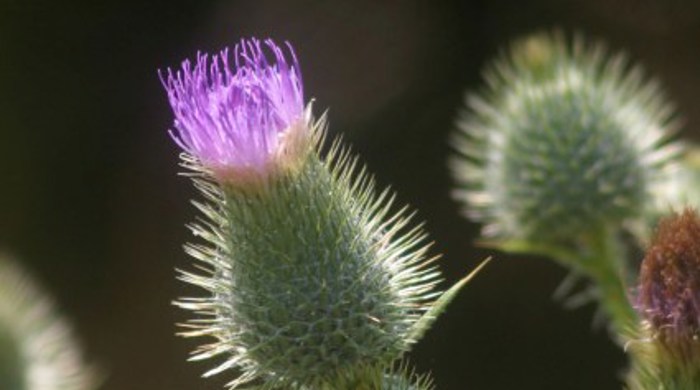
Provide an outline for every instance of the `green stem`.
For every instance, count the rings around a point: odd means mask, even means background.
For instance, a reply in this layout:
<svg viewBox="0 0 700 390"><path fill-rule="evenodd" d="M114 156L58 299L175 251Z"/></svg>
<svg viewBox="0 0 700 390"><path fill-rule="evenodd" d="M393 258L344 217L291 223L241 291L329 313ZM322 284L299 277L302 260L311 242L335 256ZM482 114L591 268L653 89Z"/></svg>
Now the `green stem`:
<svg viewBox="0 0 700 390"><path fill-rule="evenodd" d="M608 227L602 226L593 235L588 236L584 246L578 247L564 246L542 243L535 243L525 240L513 240L497 242L482 242L482 245L498 248L507 252L516 253L527 253L547 256L591 279L597 290L597 297L600 305L609 317L611 333L618 345L627 349L627 343L639 337L639 321L637 313L632 306L628 297L627 281L629 277L625 252L614 230ZM628 353L630 361L630 376L627 381L631 389L647 389L653 387L642 387L634 385L635 381L641 383L648 383L643 380L649 371L648 363L636 353Z"/></svg>
<svg viewBox="0 0 700 390"><path fill-rule="evenodd" d="M617 336L617 341L623 344L628 340L630 334L634 334L639 322L637 314L630 303L626 286L627 274L624 251L614 233L605 228L600 228L592 238L590 251L579 263L582 269L595 283L599 291L599 298L601 306L609 315L612 329Z"/></svg>
<svg viewBox="0 0 700 390"><path fill-rule="evenodd" d="M633 385L634 380L642 380L644 376L639 374L649 372L648 361L641 356L633 352L627 351L627 343L635 340L638 336L640 323L638 315L629 300L627 287L628 271L626 261L626 254L614 232L607 228L603 228L598 230L592 238L589 256L584 256L581 263L583 269L596 284L599 292L599 299L601 307L606 311L610 319L610 326L616 342L626 350L629 361L628 374L626 381L629 388L634 389L639 388ZM648 390L653 387L641 387Z"/></svg>
<svg viewBox="0 0 700 390"><path fill-rule="evenodd" d="M625 263L625 253L613 230L602 225L595 233L587 237L584 247L575 248L553 244L537 243L526 240L484 241L480 242L481 246L492 247L511 253L527 253L547 256L591 279L598 289L598 298L603 309L609 315L612 329L616 334L618 343L625 344L627 337L623 335L632 335L638 324L637 315L629 301L626 287L627 275L627 267Z"/></svg>

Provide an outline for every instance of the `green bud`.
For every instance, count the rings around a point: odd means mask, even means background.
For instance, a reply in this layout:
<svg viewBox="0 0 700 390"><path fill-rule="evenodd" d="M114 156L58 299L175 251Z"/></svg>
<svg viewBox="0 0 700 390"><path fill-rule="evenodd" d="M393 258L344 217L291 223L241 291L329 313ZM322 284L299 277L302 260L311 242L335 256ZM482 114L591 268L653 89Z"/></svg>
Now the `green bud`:
<svg viewBox="0 0 700 390"><path fill-rule="evenodd" d="M465 203L466 215L485 224L483 232L485 237L520 239L541 242L573 241L604 226L627 226L633 228L658 207L658 194L662 193L680 146L668 142L675 129L674 113L661 94L656 83L647 81L638 67L630 67L623 55L609 57L600 45L590 45L577 38L571 44L560 34L539 34L514 43L511 50L486 70L487 87L480 94L470 94L467 100L468 109L453 143L459 154L450 161L457 183L456 197Z"/></svg>
<svg viewBox="0 0 700 390"><path fill-rule="evenodd" d="M208 295L200 298L183 298L176 304L197 314L190 322L184 336L212 336L216 341L201 346L194 354L193 361L222 355L224 362L204 375L212 375L232 368L241 374L229 384L233 387L260 380L271 388L344 389L337 378L360 378L368 367L385 367L403 355L423 333L462 283L435 301L440 294L433 289L441 276L427 255L429 245L421 228L409 226L411 217L404 211L392 212L393 196L386 190L377 195L373 181L350 155L336 142L325 159L321 159L317 143L293 169L269 178L264 187L246 188L218 184L194 159L186 158L185 165L195 171L195 182L206 198L206 203L195 203L205 217L191 229L206 241L206 245L187 245L187 252L198 260L203 273L182 272L181 279L207 290ZM324 131L322 122L310 125L312 137L318 143Z"/></svg>

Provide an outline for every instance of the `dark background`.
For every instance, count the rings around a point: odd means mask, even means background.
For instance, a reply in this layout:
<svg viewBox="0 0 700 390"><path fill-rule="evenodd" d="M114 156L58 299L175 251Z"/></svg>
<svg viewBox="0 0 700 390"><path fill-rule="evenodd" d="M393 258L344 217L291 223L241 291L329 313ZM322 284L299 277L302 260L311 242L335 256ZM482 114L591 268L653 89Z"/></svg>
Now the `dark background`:
<svg viewBox="0 0 700 390"><path fill-rule="evenodd" d="M239 2L174 1L127 3L120 1L77 2L0 0L0 249L21 259L55 296L80 333L90 357L109 373L104 389L218 389L226 378L203 380L197 376L213 363L185 363L188 352L197 342L174 337L175 323L188 317L169 303L175 298L195 292L175 280L175 267L186 268L191 264L180 248L190 237L184 226L197 213L187 201L196 196L188 180L178 176L178 149L166 134L173 118L156 71L177 65L200 50L214 52L247 36L288 40L295 46L303 71L307 98L316 97L316 114L329 109L332 134L343 134L382 183L398 191L400 201L416 207L436 243L435 251L444 253L442 264L448 282L453 282L492 252L471 247L478 228L457 215L458 206L449 198L450 182L445 162L449 149L446 142L467 90L480 87L480 68L512 39L534 31L558 27L604 39L615 49L623 48L661 80L687 120L683 135L698 138L700 122L700 7L691 1L580 0L486 1L351 1L261 1ZM566 271L546 260L496 254L496 260L459 296L410 356L421 372L432 372L439 389L618 389L625 356L609 341L604 328L591 325L595 307L566 311L551 296Z"/></svg>

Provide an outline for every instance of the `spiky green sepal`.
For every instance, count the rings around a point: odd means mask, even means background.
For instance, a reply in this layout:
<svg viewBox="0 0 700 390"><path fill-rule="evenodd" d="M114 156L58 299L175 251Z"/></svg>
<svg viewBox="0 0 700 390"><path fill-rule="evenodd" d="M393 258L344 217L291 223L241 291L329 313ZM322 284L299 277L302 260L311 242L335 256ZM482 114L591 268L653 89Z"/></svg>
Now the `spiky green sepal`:
<svg viewBox="0 0 700 390"><path fill-rule="evenodd" d="M487 87L485 92L468 96L469 109L461 123L454 144L459 153L452 161L453 173L459 185L455 196L466 203L465 211L469 217L484 223L484 236L492 238L511 238L551 242L572 242L605 226L638 228L644 217L665 203L662 196L680 146L667 142L676 127L673 110L665 100L656 83L647 81L638 67L630 67L623 55L608 58L602 46L585 44L581 38L575 38L571 44L560 34L540 34L515 43L511 51L493 64L486 72Z"/></svg>
<svg viewBox="0 0 700 390"><path fill-rule="evenodd" d="M191 359L197 360L223 356L224 362L204 375L212 375L230 369L238 370L240 376L229 384L233 387L259 380L272 387L323 389L332 387L337 377L351 378L368 367L383 367L400 357L416 340L414 329L439 294L433 289L441 276L426 254L428 247L421 227L409 227L410 217L404 209L393 215L393 197L387 189L376 196L373 181L350 155L336 143L325 159L321 159L316 141L307 156L288 174L276 176L253 191L215 184L197 162L186 156L185 165L195 170L195 182L206 198L206 203L195 203L205 217L191 228L193 233L207 241L205 245L188 245L186 249L199 263L200 273L182 272L181 279L209 291L207 297L182 299L176 304L196 313L197 318L189 322L185 336L212 336L216 341L199 348ZM324 130L322 122L313 126L313 133L320 138Z"/></svg>
<svg viewBox="0 0 700 390"><path fill-rule="evenodd" d="M630 335L632 340L627 344L626 352L635 358L626 379L627 389L632 390L646 390L650 389L669 390L697 390L700 383L700 338L695 338L687 341L687 345L682 349L683 353L679 354L679 349L674 346L669 347L660 336L648 323L643 323L641 329Z"/></svg>
<svg viewBox="0 0 700 390"><path fill-rule="evenodd" d="M82 353L76 341L71 328L57 313L51 301L17 264L0 256L0 389L23 390L86 390L96 388L98 383L94 369L86 365L82 358Z"/></svg>
<svg viewBox="0 0 700 390"><path fill-rule="evenodd" d="M389 366L375 365L371 365L359 366L356 370L342 373L321 386L301 389L302 390L434 390L432 378L426 374L418 374L403 361Z"/></svg>
<svg viewBox="0 0 700 390"><path fill-rule="evenodd" d="M327 390L354 390L358 389L367 390L434 390L432 378L427 374L418 374L404 361L387 367L366 367L353 377L342 378L335 382L337 386L328 387Z"/></svg>
<svg viewBox="0 0 700 390"><path fill-rule="evenodd" d="M242 390L287 390L291 389L304 390L434 390L433 379L427 374L418 374L403 361L385 367L380 365L366 366L359 366L353 371L340 372L337 376L329 378L328 382L316 385L316 387L308 387L288 383L280 387L267 383L261 385L247 386Z"/></svg>

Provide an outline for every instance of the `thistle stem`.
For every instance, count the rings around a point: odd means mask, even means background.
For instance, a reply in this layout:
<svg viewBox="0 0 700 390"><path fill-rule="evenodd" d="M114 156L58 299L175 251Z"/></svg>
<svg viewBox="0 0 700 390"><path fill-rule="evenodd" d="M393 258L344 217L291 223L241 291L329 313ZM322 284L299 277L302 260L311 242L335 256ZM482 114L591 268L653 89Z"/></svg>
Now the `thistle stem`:
<svg viewBox="0 0 700 390"><path fill-rule="evenodd" d="M623 345L626 341L625 335L632 334L638 323L638 317L629 301L626 287L626 280L627 276L624 251L618 239L610 229L600 228L592 238L590 244L590 250L579 263L584 271L595 283L599 292L599 300L602 307L610 317L611 329L617 336L617 341Z"/></svg>
<svg viewBox="0 0 700 390"><path fill-rule="evenodd" d="M599 303L608 316L610 323L610 332L616 343L626 350L628 342L638 336L639 320L637 313L630 302L626 285L628 276L625 251L615 234L610 228L600 228L591 238L589 252L583 255L579 263L584 271L597 286ZM632 375L647 371L646 362L635 353L626 353L629 360L628 372ZM628 377L626 381L629 385L632 378Z"/></svg>

